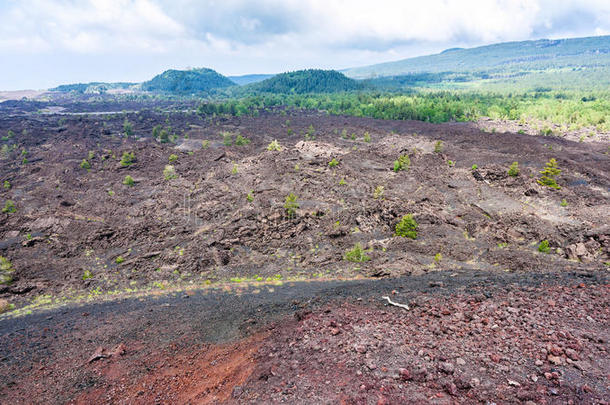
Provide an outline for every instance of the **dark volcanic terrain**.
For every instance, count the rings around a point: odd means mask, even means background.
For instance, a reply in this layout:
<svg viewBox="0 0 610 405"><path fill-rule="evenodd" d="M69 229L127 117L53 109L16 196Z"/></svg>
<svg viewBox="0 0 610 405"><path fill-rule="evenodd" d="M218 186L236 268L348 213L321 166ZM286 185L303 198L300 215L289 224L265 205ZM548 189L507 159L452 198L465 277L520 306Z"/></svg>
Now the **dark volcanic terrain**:
<svg viewBox="0 0 610 405"><path fill-rule="evenodd" d="M2 403L102 403L214 403L219 401L263 403L447 403L456 402L605 403L609 398L608 377L610 225L610 159L608 143L581 143L553 137L483 132L468 123L433 124L326 115L322 112L278 109L261 112L258 117L215 117L199 115L188 104L171 111L168 105L107 105L110 114L67 104L63 114L36 112L49 106L15 102L0 104L0 171L2 212L0 216L0 305L16 310L0 318L0 398ZM539 184L540 172L552 157L557 160L559 190ZM417 239L394 236L396 224L409 213L417 223ZM368 259L360 262L347 261L346 253L359 243ZM400 171L392 170L395 160L406 155L411 163ZM170 142L162 143L152 137L154 127L168 134ZM383 307L382 295L411 307ZM73 302L113 297L117 300L80 306ZM286 212L286 197L296 195L295 212ZM519 175L510 177L507 169L518 161ZM35 307L71 303L48 311ZM275 139L280 150L268 150Z"/></svg>

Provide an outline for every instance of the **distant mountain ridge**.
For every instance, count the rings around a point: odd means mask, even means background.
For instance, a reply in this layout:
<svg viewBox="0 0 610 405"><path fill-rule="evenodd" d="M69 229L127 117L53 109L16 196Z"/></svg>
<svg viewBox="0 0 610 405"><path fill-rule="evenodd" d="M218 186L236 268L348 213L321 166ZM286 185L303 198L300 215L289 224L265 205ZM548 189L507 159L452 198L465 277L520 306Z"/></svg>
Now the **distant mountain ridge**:
<svg viewBox="0 0 610 405"><path fill-rule="evenodd" d="M450 48L438 54L410 58L397 61L352 68L341 70L346 76L357 79L366 79L380 77L405 75L419 73L471 72L486 72L490 74L507 72L544 70L554 68L581 68L585 66L610 66L610 36L551 40L547 39L493 44L474 48Z"/></svg>

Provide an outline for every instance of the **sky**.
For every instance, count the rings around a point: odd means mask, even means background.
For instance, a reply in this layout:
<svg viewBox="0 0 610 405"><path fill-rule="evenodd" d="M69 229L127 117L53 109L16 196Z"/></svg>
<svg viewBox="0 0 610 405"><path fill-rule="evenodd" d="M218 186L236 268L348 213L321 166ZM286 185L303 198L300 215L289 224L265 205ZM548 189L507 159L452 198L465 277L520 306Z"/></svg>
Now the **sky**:
<svg viewBox="0 0 610 405"><path fill-rule="evenodd" d="M610 0L362 0L16 0L0 0L0 90L43 89L66 83L98 81L144 81L165 70L208 67L227 75L258 73L275 73L306 68L337 69L367 65L433 53L454 47L471 47L500 42L547 38L567 38L610 34Z"/></svg>

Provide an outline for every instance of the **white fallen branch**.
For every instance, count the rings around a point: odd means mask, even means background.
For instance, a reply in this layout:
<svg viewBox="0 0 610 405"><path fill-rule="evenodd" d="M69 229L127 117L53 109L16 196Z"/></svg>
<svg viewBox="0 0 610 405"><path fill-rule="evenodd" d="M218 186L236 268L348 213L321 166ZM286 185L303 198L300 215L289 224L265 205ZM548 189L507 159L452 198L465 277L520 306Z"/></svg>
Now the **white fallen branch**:
<svg viewBox="0 0 610 405"><path fill-rule="evenodd" d="M387 300L390 305L396 306L402 308L406 310L410 310L409 306L405 304L402 304L394 302L388 297L386 296L384 296L381 298Z"/></svg>

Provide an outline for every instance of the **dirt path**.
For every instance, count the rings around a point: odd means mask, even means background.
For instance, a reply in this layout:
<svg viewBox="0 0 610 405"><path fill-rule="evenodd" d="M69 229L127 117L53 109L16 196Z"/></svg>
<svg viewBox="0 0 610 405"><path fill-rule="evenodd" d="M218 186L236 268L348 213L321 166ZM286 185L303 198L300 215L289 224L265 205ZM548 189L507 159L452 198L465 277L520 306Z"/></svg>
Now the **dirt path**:
<svg viewBox="0 0 610 405"><path fill-rule="evenodd" d="M521 399L564 403L568 399L587 402L607 398L609 391L603 376L608 374L609 280L607 273L570 272L539 274L507 273L437 272L420 276L395 279L290 283L279 286L245 286L229 292L222 290L202 290L55 309L19 318L0 320L0 397L3 403L66 403L212 403L218 401L324 403L338 402L375 403L381 398L396 404L406 397L425 399L431 395L438 400L507 400L522 387ZM475 367L481 360L474 355L490 350L490 346L499 348L488 367ZM383 294L412 306L410 313L395 307L383 308ZM537 332L528 336L531 344L522 342L532 324ZM459 333L451 325L470 328L468 333ZM540 355L550 343L548 355L556 358ZM541 376L534 384L530 372ZM343 381L340 385L328 385L328 381Z"/></svg>

